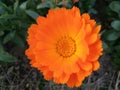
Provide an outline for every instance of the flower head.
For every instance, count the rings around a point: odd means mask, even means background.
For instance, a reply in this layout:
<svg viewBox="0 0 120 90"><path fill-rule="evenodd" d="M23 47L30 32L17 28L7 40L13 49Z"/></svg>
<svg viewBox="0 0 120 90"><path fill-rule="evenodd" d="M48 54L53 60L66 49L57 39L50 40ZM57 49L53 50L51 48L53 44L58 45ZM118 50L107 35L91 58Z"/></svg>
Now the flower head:
<svg viewBox="0 0 120 90"><path fill-rule="evenodd" d="M102 43L101 43L99 31L100 31L101 25L96 26L96 24L95 20L90 19L90 15L86 13L81 15L79 10L76 6L71 9L67 9L63 8L50 10L49 11L46 17L39 16L36 21L37 21L37 24L32 24L28 30L28 37L27 41L29 45L29 47L25 52L30 61L31 66L36 68L42 72L46 80L51 80L52 78L54 82L60 84L66 84L70 87L74 87L75 86L77 87L81 85L84 78L90 75L92 71L94 71L98 69L100 65L98 61L99 56L103 55L102 54Z"/></svg>

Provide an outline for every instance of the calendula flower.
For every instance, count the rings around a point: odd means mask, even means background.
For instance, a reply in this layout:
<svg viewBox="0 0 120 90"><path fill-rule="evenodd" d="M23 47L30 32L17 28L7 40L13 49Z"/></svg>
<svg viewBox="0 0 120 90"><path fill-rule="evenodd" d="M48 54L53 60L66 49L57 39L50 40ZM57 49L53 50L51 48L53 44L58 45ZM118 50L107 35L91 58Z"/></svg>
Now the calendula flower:
<svg viewBox="0 0 120 90"><path fill-rule="evenodd" d="M25 52L30 61L31 66L36 68L42 72L46 80L50 80L52 79L55 83L62 84L66 84L70 87L77 87L81 85L83 80L88 76L94 71L98 69L100 65L98 61L99 56L103 55L102 54L102 43L101 43L99 31L100 31L101 25L96 25L96 24L95 20L90 19L90 18L89 14L85 13L81 15L80 10L76 7L71 8L73 9L64 9L66 8L55 9L49 10L49 11L46 17L39 16L36 21L37 21L37 24L32 24L28 30L28 36L27 41L29 45L29 47Z"/></svg>

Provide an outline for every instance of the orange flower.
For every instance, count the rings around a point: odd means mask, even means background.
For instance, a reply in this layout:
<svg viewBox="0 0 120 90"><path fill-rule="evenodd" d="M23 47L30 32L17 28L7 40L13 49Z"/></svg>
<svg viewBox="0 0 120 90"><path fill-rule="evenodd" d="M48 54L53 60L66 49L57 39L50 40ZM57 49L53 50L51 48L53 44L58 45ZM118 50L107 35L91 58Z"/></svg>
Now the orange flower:
<svg viewBox="0 0 120 90"><path fill-rule="evenodd" d="M76 7L71 8L73 9L65 9L65 8L49 10L49 12L46 17L39 16L36 21L37 21L37 24L32 24L28 30L28 37L27 42L28 40L29 47L25 52L30 61L31 66L36 68L40 70L43 74L45 79L47 80L51 80L52 79L55 83L62 84L66 84L70 87L77 87L81 85L84 78L90 75L92 71L96 70L98 69L100 65L98 61L99 56L103 55L102 54L102 43L101 43L99 31L100 31L101 25L96 26L96 24L95 20L90 19L90 17L87 13L80 15L80 10Z"/></svg>

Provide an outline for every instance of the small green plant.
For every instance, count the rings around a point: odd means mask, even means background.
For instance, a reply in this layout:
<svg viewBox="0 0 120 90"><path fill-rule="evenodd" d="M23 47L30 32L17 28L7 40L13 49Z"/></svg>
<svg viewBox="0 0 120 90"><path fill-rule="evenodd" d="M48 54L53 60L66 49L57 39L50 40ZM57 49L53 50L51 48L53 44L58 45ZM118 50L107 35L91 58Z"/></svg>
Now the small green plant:
<svg viewBox="0 0 120 90"><path fill-rule="evenodd" d="M105 49L105 52L106 50L109 54L110 52L110 54L113 59L113 61L116 65L116 67L120 69L120 1L112 1L109 5L108 9L107 7L108 22L109 20L108 24L110 21L110 26L108 26L109 28L109 30L105 30L105 32L103 34L103 38L104 40L103 45Z"/></svg>
<svg viewBox="0 0 120 90"><path fill-rule="evenodd" d="M19 1L20 0L16 0L13 4L10 4L8 5L0 1L0 64L2 63L15 61L17 58L14 56L10 54L13 50L13 48L18 46L20 48L24 49L25 47L25 43L27 34L26 32L27 28L31 22L32 21L30 17L27 15L32 15L30 16L35 17L37 14L36 13L29 10L26 10L26 5L22 3L21 5ZM15 52L18 50L14 51Z"/></svg>
<svg viewBox="0 0 120 90"><path fill-rule="evenodd" d="M96 1L97 0L77 0L80 2L76 3L79 8L80 6L81 12L86 12L90 14L97 14L97 10L94 8Z"/></svg>

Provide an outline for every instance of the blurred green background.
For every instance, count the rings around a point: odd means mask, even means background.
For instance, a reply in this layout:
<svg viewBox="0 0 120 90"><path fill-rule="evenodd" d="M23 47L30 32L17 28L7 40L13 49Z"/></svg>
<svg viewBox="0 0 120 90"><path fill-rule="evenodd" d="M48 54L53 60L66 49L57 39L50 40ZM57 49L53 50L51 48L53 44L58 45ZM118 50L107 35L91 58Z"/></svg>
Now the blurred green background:
<svg viewBox="0 0 120 90"><path fill-rule="evenodd" d="M0 0L0 90L120 90L120 0L76 0L76 2L73 1L75 0ZM101 68L97 72L93 72L93 74L84 81L82 86L78 88L74 88L70 89L65 85L58 85L54 84L51 80L50 82L44 80L42 75L39 71L35 69L30 67L29 62L24 54L25 50L28 46L26 42L27 34L27 30L29 26L33 23L35 23L36 18L40 15L45 16L47 13L49 9L56 8L64 7L69 8L73 8L71 7L76 6L81 9L81 13L89 13L91 17L91 18L95 19L98 23L102 25L102 29L100 33L101 33L102 37L101 38L103 42L104 53L102 57L100 58Z"/></svg>

